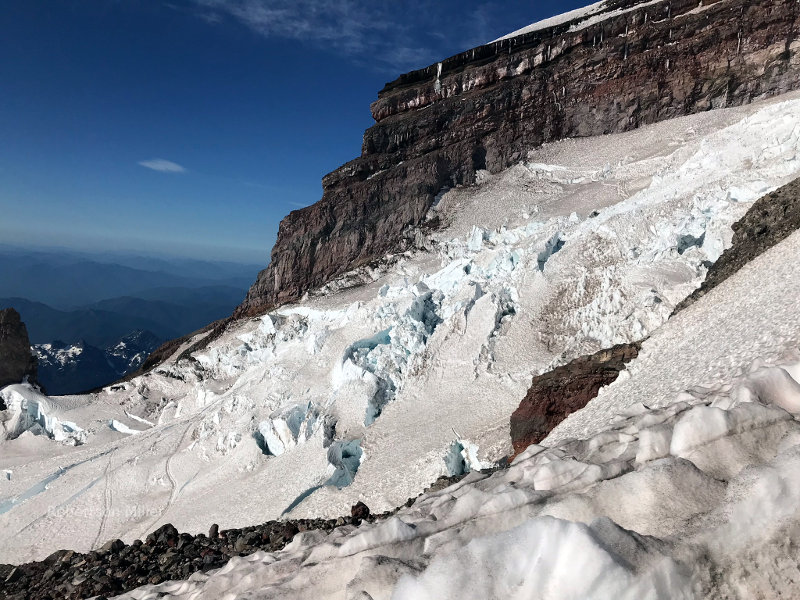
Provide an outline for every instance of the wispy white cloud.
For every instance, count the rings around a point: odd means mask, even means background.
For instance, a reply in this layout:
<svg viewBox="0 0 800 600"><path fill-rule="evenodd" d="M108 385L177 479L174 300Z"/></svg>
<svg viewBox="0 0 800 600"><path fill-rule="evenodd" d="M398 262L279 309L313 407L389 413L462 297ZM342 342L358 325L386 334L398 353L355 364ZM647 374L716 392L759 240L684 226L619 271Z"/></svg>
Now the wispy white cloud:
<svg viewBox="0 0 800 600"><path fill-rule="evenodd" d="M137 163L141 166L162 173L185 173L186 169L182 166L174 162L168 160L155 158L157 159L144 160Z"/></svg>
<svg viewBox="0 0 800 600"><path fill-rule="evenodd" d="M197 4L211 14L226 14L239 20L260 34L269 37L280 37L300 40L328 42L345 49L358 50L363 48L371 31L388 28L383 9L361 0L196 0Z"/></svg>
<svg viewBox="0 0 800 600"><path fill-rule="evenodd" d="M403 3L388 3L371 0L193 0L199 15L211 23L232 18L265 38L282 38L324 47L350 56L379 68L394 70L424 67L438 55L436 47L430 47L425 38L430 36L426 23L420 22L430 10L430 3L423 0L409 0Z"/></svg>
<svg viewBox="0 0 800 600"><path fill-rule="evenodd" d="M233 21L243 25L265 38L280 38L318 46L350 56L355 62L394 73L426 66L448 55L492 40L506 31L498 25L509 11L509 7L498 0L471 1L454 10L454 5L436 0L405 0L398 2L371 0L186 0L196 15L212 24ZM527 10L537 13L535 6Z"/></svg>

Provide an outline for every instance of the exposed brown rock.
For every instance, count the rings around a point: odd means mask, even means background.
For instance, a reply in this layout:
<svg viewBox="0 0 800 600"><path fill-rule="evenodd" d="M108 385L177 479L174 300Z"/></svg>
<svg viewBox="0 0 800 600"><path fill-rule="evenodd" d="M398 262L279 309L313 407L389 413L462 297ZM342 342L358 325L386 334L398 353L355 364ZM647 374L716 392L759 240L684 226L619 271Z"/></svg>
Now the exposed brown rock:
<svg viewBox="0 0 800 600"><path fill-rule="evenodd" d="M0 310L0 388L12 384L21 383L26 376L32 382L36 382L37 362L31 351L27 330L25 325L21 320L19 313L12 308Z"/></svg>
<svg viewBox="0 0 800 600"><path fill-rule="evenodd" d="M549 434L552 429L572 413L583 408L591 400L595 398L600 388L615 381L628 362L637 357L642 343L632 343L613 347L590 356L583 357L534 378L527 394L510 418L511 435L514 452L512 460L529 446L540 442Z"/></svg>
<svg viewBox="0 0 800 600"><path fill-rule="evenodd" d="M365 133L361 156L323 178L323 200L312 206L292 213L281 223L270 266L260 274L235 316L255 315L284 302L292 301L346 271L406 246L409 228L419 225L442 187L473 184L477 170L499 171L525 158L527 151L545 142L563 138L623 132L642 125L709 109L737 105L800 87L800 42L796 41L798 3L794 0L721 0L699 4L696 0L665 0L654 2L612 0L606 4L607 19L572 32L570 23L483 46L403 76L386 86L371 109L377 123ZM612 10L634 7L632 11L613 17Z"/></svg>

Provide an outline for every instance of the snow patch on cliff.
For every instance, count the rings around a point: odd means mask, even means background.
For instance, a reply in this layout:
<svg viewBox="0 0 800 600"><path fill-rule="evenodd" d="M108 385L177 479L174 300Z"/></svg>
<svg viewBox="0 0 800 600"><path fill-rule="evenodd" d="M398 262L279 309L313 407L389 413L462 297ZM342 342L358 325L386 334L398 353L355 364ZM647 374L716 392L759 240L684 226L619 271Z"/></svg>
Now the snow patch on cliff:
<svg viewBox="0 0 800 600"><path fill-rule="evenodd" d="M604 0L587 6L560 14L537 22L515 31L493 41L492 43L525 34L564 24L574 20L579 19L593 15L602 11L607 1Z"/></svg>

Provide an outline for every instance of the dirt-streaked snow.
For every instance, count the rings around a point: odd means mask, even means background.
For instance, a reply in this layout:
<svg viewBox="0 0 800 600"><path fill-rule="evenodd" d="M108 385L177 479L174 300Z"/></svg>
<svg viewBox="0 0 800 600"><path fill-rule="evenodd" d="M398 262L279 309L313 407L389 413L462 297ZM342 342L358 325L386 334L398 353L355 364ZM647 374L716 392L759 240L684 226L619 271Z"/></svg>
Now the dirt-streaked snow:
<svg viewBox="0 0 800 600"><path fill-rule="evenodd" d="M757 198L800 174L800 100L794 95L747 107L701 114L617 136L553 143L531 153L527 162L496 176L483 174L480 187L447 191L434 210L448 226L424 241L428 249L392 259L386 268L359 272L364 284L354 289L331 283L325 293L235 326L190 361L167 363L151 374L91 396L47 399L20 385L2 391L9 405L0 446L0 469L14 472L0 484L0 562L43 558L59 547L86 550L115 537L130 541L169 521L182 530L202 532L215 522L225 529L277 518L291 507L291 516L339 516L361 499L377 512L398 506L458 464L484 467L509 453L508 419L537 373L599 348L648 336L665 323L674 305L697 286L731 238L731 227ZM732 377L752 355L730 353ZM770 351L795 341L788 336L776 339ZM607 420L627 399L611 402ZM575 538L592 534L576 529Z"/></svg>

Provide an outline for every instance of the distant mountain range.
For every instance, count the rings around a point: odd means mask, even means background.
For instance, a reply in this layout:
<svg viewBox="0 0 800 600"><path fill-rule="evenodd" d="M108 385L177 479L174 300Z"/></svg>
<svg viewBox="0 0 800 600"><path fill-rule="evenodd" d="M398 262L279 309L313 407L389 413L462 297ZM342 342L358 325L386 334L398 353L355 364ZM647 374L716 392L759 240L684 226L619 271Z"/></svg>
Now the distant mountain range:
<svg viewBox="0 0 800 600"><path fill-rule="evenodd" d="M39 381L49 393L61 395L74 394L101 387L126 375L137 370L151 352L164 342L149 331L136 331L118 340L116 344L103 349L98 348L83 341L68 345L60 341L34 345L33 349L38 359Z"/></svg>
<svg viewBox="0 0 800 600"><path fill-rule="evenodd" d="M163 298L173 297L174 301L141 298L128 296L108 299L71 310L59 310L45 304L18 297L0 298L0 307L13 307L18 310L27 326L31 342L37 344L61 340L66 343L75 343L82 340L99 347L112 345L131 332L141 330L150 331L162 340L172 339L193 331L230 314L245 293L243 289L224 286L213 286L189 290L178 288L163 288ZM155 291L151 290L149 295L156 297Z"/></svg>
<svg viewBox="0 0 800 600"><path fill-rule="evenodd" d="M29 250L0 245L0 308L12 307L18 310L27 326L30 340L40 360L40 380L51 394L77 393L105 385L137 369L148 354L164 341L182 336L229 315L242 300L260 266L177 258L171 259L123 255L92 256L79 253Z"/></svg>
<svg viewBox="0 0 800 600"><path fill-rule="evenodd" d="M79 253L16 249L9 246L0 246L0 298L19 297L46 304L58 309L64 310L82 307L102 300L127 296L141 298L171 301L170 290L180 289L185 296L185 290L220 286L247 290L262 266L175 258L170 260L147 257L121 255L117 256L101 255L94 257Z"/></svg>

